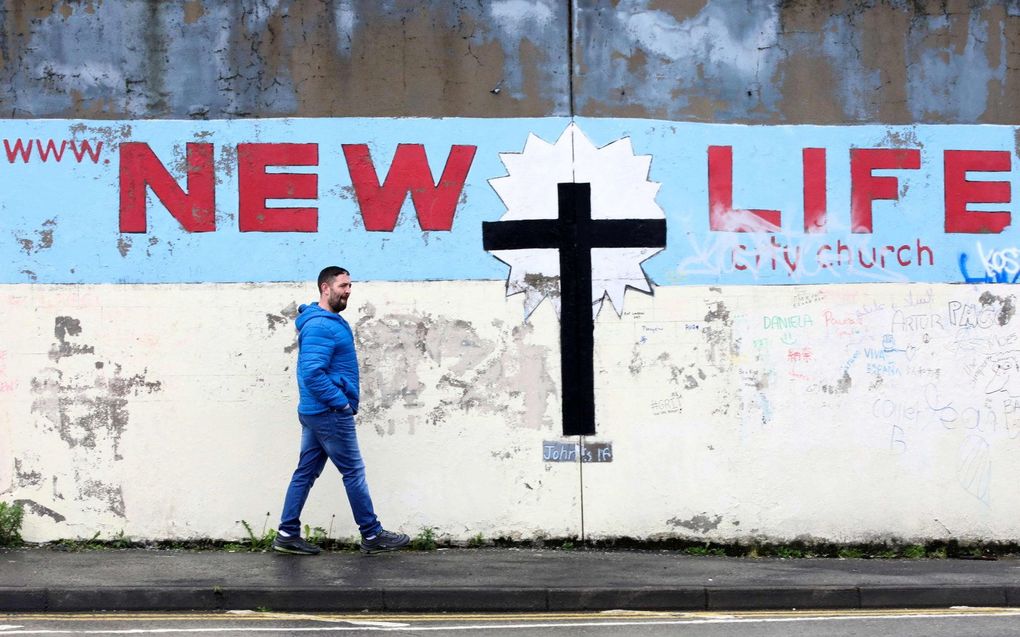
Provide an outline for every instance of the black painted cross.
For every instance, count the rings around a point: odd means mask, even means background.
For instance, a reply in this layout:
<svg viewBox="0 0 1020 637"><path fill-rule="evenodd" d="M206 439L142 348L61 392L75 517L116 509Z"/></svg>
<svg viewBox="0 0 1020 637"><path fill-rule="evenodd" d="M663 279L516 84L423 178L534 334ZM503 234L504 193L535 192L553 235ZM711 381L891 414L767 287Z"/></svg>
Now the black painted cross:
<svg viewBox="0 0 1020 637"><path fill-rule="evenodd" d="M563 436L593 435L595 431L593 351L594 347L594 323L592 313L592 248L625 248L666 247L666 225L664 219L592 219L590 187L589 183L559 183L558 188L558 218L483 222L483 246L485 250L557 249L559 254L560 276L560 327Z"/></svg>

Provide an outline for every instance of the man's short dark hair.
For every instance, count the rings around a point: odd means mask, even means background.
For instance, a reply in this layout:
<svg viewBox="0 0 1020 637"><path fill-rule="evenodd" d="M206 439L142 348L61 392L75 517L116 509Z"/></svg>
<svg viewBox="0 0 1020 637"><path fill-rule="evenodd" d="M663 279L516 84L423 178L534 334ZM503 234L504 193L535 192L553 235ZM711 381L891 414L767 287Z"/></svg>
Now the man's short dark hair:
<svg viewBox="0 0 1020 637"><path fill-rule="evenodd" d="M323 283L330 283L336 277L340 275L350 275L349 271L339 266L328 266L321 271L318 277L317 288L321 292Z"/></svg>

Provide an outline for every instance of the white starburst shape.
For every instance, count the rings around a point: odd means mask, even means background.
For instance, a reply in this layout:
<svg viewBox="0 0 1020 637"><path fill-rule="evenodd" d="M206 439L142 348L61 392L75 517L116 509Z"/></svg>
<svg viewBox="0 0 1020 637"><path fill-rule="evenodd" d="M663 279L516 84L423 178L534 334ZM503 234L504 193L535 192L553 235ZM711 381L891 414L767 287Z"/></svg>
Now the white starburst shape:
<svg viewBox="0 0 1020 637"><path fill-rule="evenodd" d="M651 156L634 154L630 139L625 137L598 148L589 140L575 123L571 123L555 143L550 143L530 133L522 152L499 154L508 174L488 181L508 209L499 221L554 219L559 217L557 188L560 183L590 183L592 219L665 219L664 212L655 200L660 184L648 180ZM664 247L635 247L631 248L591 248L592 280L591 298L593 317L601 311L604 300L608 299L618 315L622 315L626 288L632 288L651 295L651 283L640 265ZM539 248L535 249L491 250L490 254L511 267L506 286L508 296L525 293L525 319L529 316L545 298L549 298L558 316L560 311L560 277L559 250Z"/></svg>

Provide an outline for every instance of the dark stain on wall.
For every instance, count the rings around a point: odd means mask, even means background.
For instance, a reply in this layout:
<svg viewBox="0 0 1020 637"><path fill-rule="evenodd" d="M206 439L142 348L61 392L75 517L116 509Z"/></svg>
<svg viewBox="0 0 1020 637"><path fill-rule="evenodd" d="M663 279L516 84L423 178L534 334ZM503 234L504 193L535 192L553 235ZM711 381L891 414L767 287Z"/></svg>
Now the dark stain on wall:
<svg viewBox="0 0 1020 637"><path fill-rule="evenodd" d="M56 219L49 219L44 222L41 229L35 232L36 238L32 239L21 237L15 237L23 252L30 255L51 248L53 244L53 239L54 229L56 225Z"/></svg>
<svg viewBox="0 0 1020 637"><path fill-rule="evenodd" d="M733 338L733 322L729 310L721 300L711 304L705 316L701 333L707 343L707 360L718 367L723 368L730 366L734 357L739 354L739 342Z"/></svg>
<svg viewBox="0 0 1020 637"><path fill-rule="evenodd" d="M23 470L21 459L15 458L14 463L14 484L18 487L23 487L38 486L42 481L43 477L40 471L33 471Z"/></svg>
<svg viewBox="0 0 1020 637"><path fill-rule="evenodd" d="M109 511L120 517L125 517L125 506L122 486L111 484L98 480L86 479L78 483L79 500L92 501L94 509L101 511Z"/></svg>
<svg viewBox="0 0 1020 637"><path fill-rule="evenodd" d="M277 326L281 325L285 325L288 321L284 317L271 314L267 312L266 316L267 322L267 326L270 332L276 331Z"/></svg>
<svg viewBox="0 0 1020 637"><path fill-rule="evenodd" d="M718 528L722 521L722 516L717 515L709 517L705 512L686 520L675 517L666 521L667 524L676 528L683 528L703 534Z"/></svg>
<svg viewBox="0 0 1020 637"><path fill-rule="evenodd" d="M115 364L116 372L112 377L98 373L92 377L66 374L58 368L47 368L31 380L31 391L36 396L32 405L32 411L44 416L63 441L71 448L95 449L98 445L111 445L115 460L120 460L119 446L121 437L129 422L128 398L144 392L151 393L161 391L161 383L157 381L148 381L143 374L126 377L121 376L120 366Z"/></svg>
<svg viewBox="0 0 1020 637"><path fill-rule="evenodd" d="M981 305L987 307L993 305L999 305L999 311L997 319L1000 326L1006 326L1015 315L1016 309L1015 297L1011 295L1009 296L1001 297L994 295L990 292L984 292L979 298Z"/></svg>
<svg viewBox="0 0 1020 637"><path fill-rule="evenodd" d="M20 505L34 515L49 517L58 523L65 521L66 517L63 515L30 499L18 499L12 503L16 505Z"/></svg>
<svg viewBox="0 0 1020 637"><path fill-rule="evenodd" d="M852 378L845 369L842 376L834 385L822 385L821 389L824 393L831 394L846 394L852 386Z"/></svg>
<svg viewBox="0 0 1020 637"><path fill-rule="evenodd" d="M278 327L286 324L295 320L298 314L296 302L292 302L280 310L278 314L266 313L267 327L270 332L275 332Z"/></svg>
<svg viewBox="0 0 1020 637"><path fill-rule="evenodd" d="M374 426L379 435L394 434L397 425L388 415L388 410L395 406L412 409L435 405L423 418L428 424L436 425L467 413L511 413L516 424L536 429L546 423L545 411L556 394L556 384L547 368L548 348L529 342L534 327L525 323L492 338L484 338L470 322L424 312L380 314L372 304L366 303L355 326L355 335L361 363L362 386L361 421ZM435 376L439 378L434 384L425 382Z"/></svg>
<svg viewBox="0 0 1020 637"><path fill-rule="evenodd" d="M57 340L51 347L50 357L57 366L45 368L32 378L30 387L33 398L31 412L41 417L38 425L44 431L54 433L63 442L74 459L75 472L73 476L77 499L88 508L124 517L125 511L122 487L90 474L91 468L108 472L111 463L122 459L120 451L121 439L130 422L130 403L133 398L162 391L162 381L148 379L146 372L126 374L119 363L90 360L84 365L76 357L96 353L93 345L71 342L67 339L81 337L84 331L80 319L59 315L55 320L54 335ZM54 493L56 497L56 479L54 475Z"/></svg>
<svg viewBox="0 0 1020 637"><path fill-rule="evenodd" d="M59 362L61 358L83 354L94 354L94 346L69 342L66 337L78 337L81 333L80 321L72 317L58 316L55 320L54 334L58 341L51 346L49 357L53 362Z"/></svg>

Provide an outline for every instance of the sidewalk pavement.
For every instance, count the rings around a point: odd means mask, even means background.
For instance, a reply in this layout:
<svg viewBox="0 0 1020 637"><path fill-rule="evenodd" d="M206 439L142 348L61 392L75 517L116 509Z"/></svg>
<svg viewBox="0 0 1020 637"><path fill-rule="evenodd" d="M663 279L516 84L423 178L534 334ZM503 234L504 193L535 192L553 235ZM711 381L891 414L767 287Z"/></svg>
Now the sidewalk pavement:
<svg viewBox="0 0 1020 637"><path fill-rule="evenodd" d="M332 611L471 612L605 610L709 610L951 607L956 606L1020 606L1020 558L991 561L948 560L804 559L693 557L669 551L496 549L453 549L424 552L405 552L367 556L352 552L325 553L316 556L140 549L66 552L44 547L0 551L0 611L156 611L237 609L269 609L273 611Z"/></svg>

